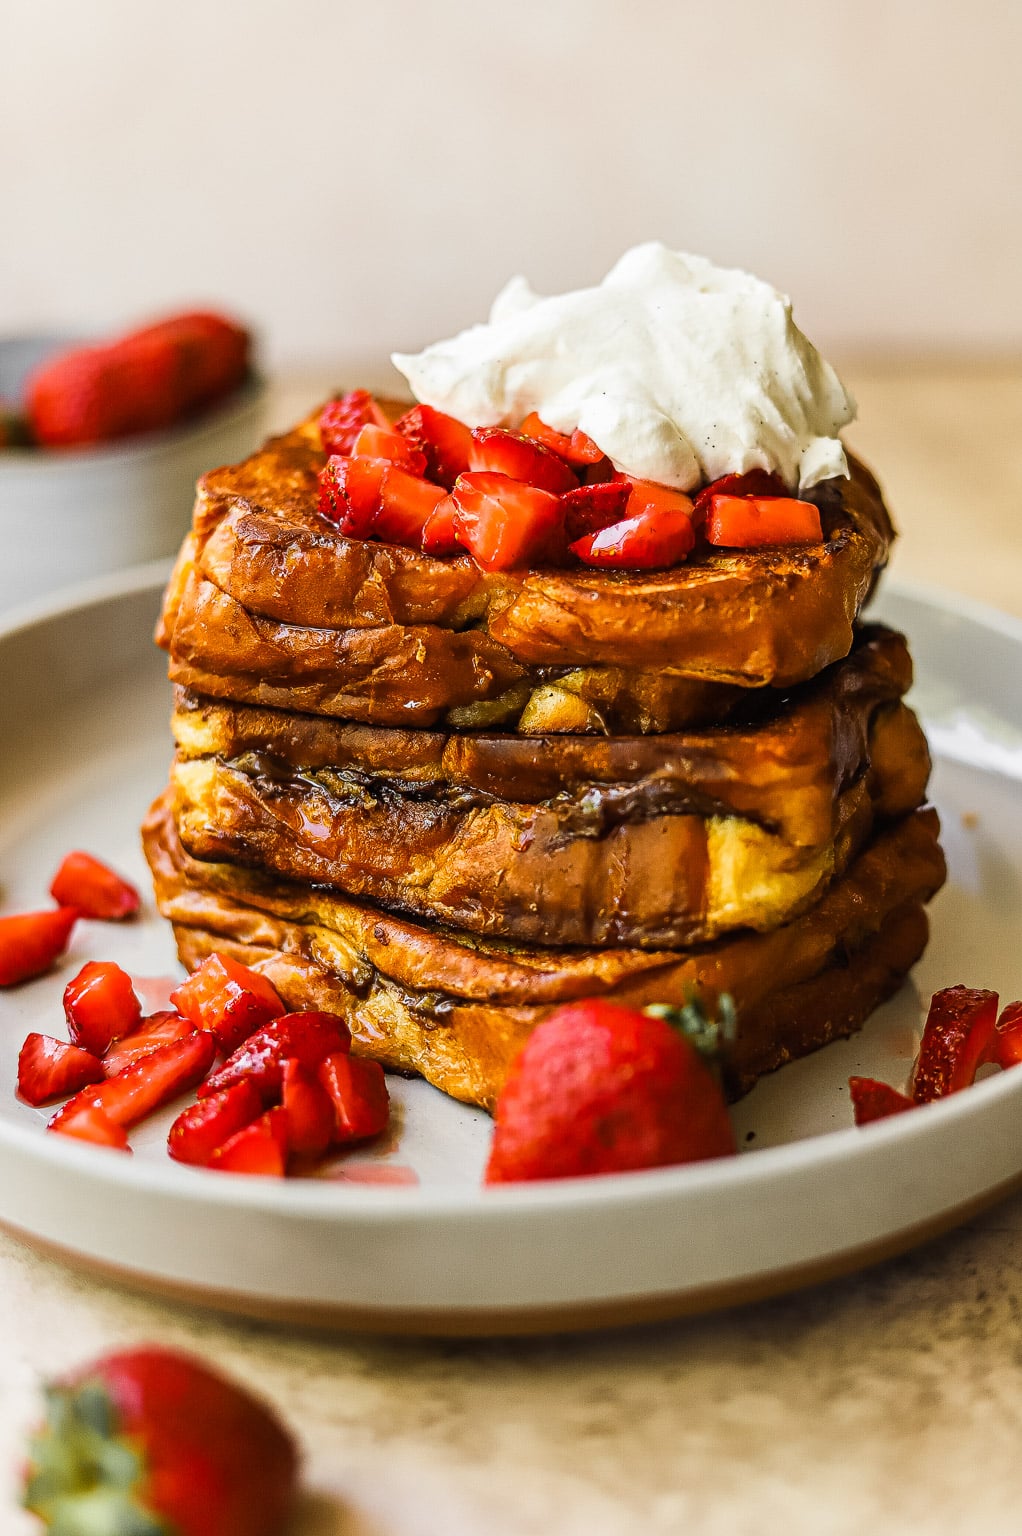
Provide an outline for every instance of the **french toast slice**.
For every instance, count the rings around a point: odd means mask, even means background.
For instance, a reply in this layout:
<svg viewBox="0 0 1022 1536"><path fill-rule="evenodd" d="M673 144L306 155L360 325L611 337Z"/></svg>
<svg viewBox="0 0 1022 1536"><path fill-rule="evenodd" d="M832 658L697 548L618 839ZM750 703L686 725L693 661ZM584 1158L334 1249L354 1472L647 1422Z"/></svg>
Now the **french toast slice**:
<svg viewBox="0 0 1022 1536"><path fill-rule="evenodd" d="M326 459L312 418L240 465L210 472L200 482L192 530L168 593L158 638L170 650L172 677L204 694L391 723L386 683L409 691L409 720L426 725L445 711L425 704L424 672L452 669L446 710L491 703L516 687L530 696L567 672L603 667L650 676L729 688L785 687L809 678L851 649L853 623L887 557L893 530L875 479L855 460L849 481L830 481L816 491L825 538L820 545L729 552L710 549L667 571L619 572L585 569L486 573L466 555L441 560L379 541L346 538L318 511L317 474ZM311 649L318 677L295 676L291 698L284 697L289 666ZM696 722L677 707L667 724L661 713L654 731ZM354 715L352 697L366 693L373 697ZM263 671L275 679L272 689L256 686ZM455 724L475 727L487 722L471 717ZM720 707L702 718L722 718ZM617 716L603 728L619 729Z"/></svg>
<svg viewBox="0 0 1022 1536"><path fill-rule="evenodd" d="M744 1092L761 1074L855 1029L896 987L925 946L928 928L924 906L946 877L935 811L919 810L881 830L809 911L767 934L746 933L691 950L599 949L536 949L473 936L392 915L370 904L231 865L197 861L185 852L177 835L170 794L165 792L150 812L142 832L160 910L173 924L182 962L192 968L213 950L223 950L265 971L290 1009L325 1008L341 1013L350 1024L356 1049L396 1069L415 1072L456 1098L493 1108L511 1059L535 1025L558 1003L597 995L634 1006L681 1002L693 989L711 1001L726 990L736 1003L739 1030L729 1065L731 1093Z"/></svg>
<svg viewBox="0 0 1022 1536"><path fill-rule="evenodd" d="M659 737L659 757L637 773L653 742L616 740L620 765L632 773L616 781L554 781L545 797L519 776L523 800L472 783L471 771L452 779L408 774L402 739L388 748L385 731L374 732L372 756L340 752L340 762L302 760L302 723L287 737L292 717L269 718L261 735L255 721L269 712L231 710L203 700L181 702L173 720L180 745L172 774L178 830L187 852L200 859L232 861L323 885L466 930L538 945L617 944L657 947L705 942L737 927L774 928L810 905L867 840L876 821L904 816L924 799L930 761L921 728L899 699L912 674L903 639L875 628L820 680L802 687L771 718L694 737ZM457 739L486 749L485 737Z"/></svg>

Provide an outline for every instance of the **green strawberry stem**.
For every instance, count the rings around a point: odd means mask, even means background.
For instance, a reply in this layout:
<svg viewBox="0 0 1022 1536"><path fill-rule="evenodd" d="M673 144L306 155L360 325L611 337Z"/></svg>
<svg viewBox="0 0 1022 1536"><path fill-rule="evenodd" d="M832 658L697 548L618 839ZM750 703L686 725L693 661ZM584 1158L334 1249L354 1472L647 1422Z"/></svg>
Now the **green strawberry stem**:
<svg viewBox="0 0 1022 1536"><path fill-rule="evenodd" d="M119 1437L115 1411L106 1391L98 1382L85 1382L74 1388L49 1387L46 1391L47 1413L45 1425L30 1441L30 1464L24 1498L25 1507L41 1519L52 1536L174 1536L169 1527L146 1510L137 1497L144 1474L142 1458L130 1442Z"/></svg>
<svg viewBox="0 0 1022 1536"><path fill-rule="evenodd" d="M725 1060L736 1037L737 1013L733 997L725 992L718 995L716 1003L716 1017L711 1014L706 1004L692 991L682 1006L667 1004L652 1004L643 1010L648 1016L658 1018L677 1028L710 1065L719 1068Z"/></svg>

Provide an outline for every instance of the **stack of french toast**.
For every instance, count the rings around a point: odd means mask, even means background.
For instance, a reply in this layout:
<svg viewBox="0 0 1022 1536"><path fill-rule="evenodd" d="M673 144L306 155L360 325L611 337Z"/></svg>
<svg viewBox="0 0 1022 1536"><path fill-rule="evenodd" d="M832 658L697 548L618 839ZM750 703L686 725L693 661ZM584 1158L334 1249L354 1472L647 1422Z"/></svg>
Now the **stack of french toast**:
<svg viewBox="0 0 1022 1536"><path fill-rule="evenodd" d="M564 1001L595 996L637 1006L732 997L737 1022L726 1065L729 1092L741 1094L762 1074L852 1031L898 986L928 940L925 904L945 878L935 813L925 805L929 758L920 725L904 701L912 666L901 635L857 620L887 556L893 531L876 482L860 462L807 493L819 516L819 540L728 549L699 532L685 560L663 569L615 569L552 556L526 564L477 558L469 538L435 552L339 516L323 485L338 472L317 413L240 465L207 473L166 598L158 639L169 650L176 752L169 786L150 812L143 834L161 909L173 924L181 960L191 969L216 950L264 970L289 1008L334 1010L350 1023L355 1049L467 1102L493 1107L511 1059L543 1016ZM384 435L407 405L371 404Z"/></svg>

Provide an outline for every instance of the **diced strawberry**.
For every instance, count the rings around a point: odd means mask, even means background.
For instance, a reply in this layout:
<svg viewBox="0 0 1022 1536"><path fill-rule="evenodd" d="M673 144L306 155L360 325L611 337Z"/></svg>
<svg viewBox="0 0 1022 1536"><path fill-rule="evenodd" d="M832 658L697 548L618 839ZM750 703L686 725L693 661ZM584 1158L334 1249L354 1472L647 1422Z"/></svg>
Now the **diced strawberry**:
<svg viewBox="0 0 1022 1536"><path fill-rule="evenodd" d="M126 1152L130 1151L127 1135L124 1129L113 1121L102 1109L93 1104L82 1104L72 1111L66 1109L49 1121L46 1130Z"/></svg>
<svg viewBox="0 0 1022 1536"><path fill-rule="evenodd" d="M956 986L936 992L932 998L913 1074L912 1092L915 1102L924 1103L970 1086L980 1065L990 1059L995 1039L998 997L996 992Z"/></svg>
<svg viewBox="0 0 1022 1536"><path fill-rule="evenodd" d="M175 1119L168 1136L168 1152L173 1159L192 1165L208 1166L215 1152L238 1132L253 1123L263 1112L262 1100L254 1087L246 1082L241 1082L186 1107Z"/></svg>
<svg viewBox="0 0 1022 1536"><path fill-rule="evenodd" d="M278 1107L267 1110L248 1126L236 1133L214 1152L208 1166L219 1171L274 1177L285 1177L288 1152L287 1133L287 1118L284 1110Z"/></svg>
<svg viewBox="0 0 1022 1536"><path fill-rule="evenodd" d="M450 490L459 475L468 470L472 441L471 430L457 419L426 405L417 405L399 419L395 427L413 446L424 454L426 459L426 473L428 478Z"/></svg>
<svg viewBox="0 0 1022 1536"><path fill-rule="evenodd" d="M370 393L363 389L356 389L329 403L321 412L318 423L324 451L329 455L347 455L351 453L358 433L365 424L370 423L389 431L393 425Z"/></svg>
<svg viewBox="0 0 1022 1536"><path fill-rule="evenodd" d="M723 476L703 487L694 498L694 520L698 523L703 521L709 510L710 503L715 496L722 495L737 497L784 498L787 494L787 488L779 477L764 469L759 468L740 474L731 474Z"/></svg>
<svg viewBox="0 0 1022 1536"><path fill-rule="evenodd" d="M442 487L417 477L394 465L386 469L381 480L379 495L379 506L371 532L372 536L382 541L420 548L425 527L435 510L447 497Z"/></svg>
<svg viewBox="0 0 1022 1536"><path fill-rule="evenodd" d="M573 542L569 547L585 564L603 568L626 569L653 569L670 567L684 560L696 542L691 516L692 502L682 493L644 481L632 483L625 519Z"/></svg>
<svg viewBox="0 0 1022 1536"><path fill-rule="evenodd" d="M332 1100L313 1072L293 1058L284 1062L282 1081L282 1106L287 1118L287 1140L290 1150L299 1156L318 1157L327 1149L335 1135L335 1115ZM347 1056L340 1054L340 1059L347 1060Z"/></svg>
<svg viewBox="0 0 1022 1536"><path fill-rule="evenodd" d="M79 915L76 907L60 907L56 909L0 917L0 986L11 986L44 973L65 950L72 930Z"/></svg>
<svg viewBox="0 0 1022 1536"><path fill-rule="evenodd" d="M50 887L50 894L58 904L75 907L87 918L103 920L118 920L134 916L139 910L140 900L138 890L89 853L75 851L66 855Z"/></svg>
<svg viewBox="0 0 1022 1536"><path fill-rule="evenodd" d="M19 1095L30 1104L38 1105L66 1097L89 1084L101 1082L104 1076L103 1065L96 1056L75 1046L38 1033L29 1033L19 1053L17 1083Z"/></svg>
<svg viewBox="0 0 1022 1536"><path fill-rule="evenodd" d="M850 1077L849 1085L856 1125L863 1125L916 1107L914 1101L887 1084L870 1078Z"/></svg>
<svg viewBox="0 0 1022 1536"><path fill-rule="evenodd" d="M130 976L114 962L91 961L86 963L64 991L63 1004L71 1041L98 1056L103 1056L113 1042L131 1034L139 1024L141 1017L141 1005L134 991Z"/></svg>
<svg viewBox="0 0 1022 1536"><path fill-rule="evenodd" d="M479 564L487 569L504 570L548 562L563 542L563 510L559 497L541 489L527 485L495 472L477 472L459 477L452 494L457 506L453 522L459 542L467 548Z"/></svg>
<svg viewBox="0 0 1022 1536"><path fill-rule="evenodd" d="M352 451L353 455L388 460L418 477L425 476L427 464L426 455L397 431L385 429L373 423L368 423L359 430Z"/></svg>
<svg viewBox="0 0 1022 1536"><path fill-rule="evenodd" d="M256 1087L265 1103L271 1103L280 1096L284 1061L295 1057L304 1067L315 1068L328 1054L346 1051L350 1045L350 1032L344 1020L337 1015L321 1012L297 1012L281 1017L252 1034L199 1089L199 1098L204 1097L246 1079Z"/></svg>
<svg viewBox="0 0 1022 1536"><path fill-rule="evenodd" d="M581 486L564 494L561 499L564 511L566 540L569 544L589 535L597 533L622 520L632 490L628 481L611 481Z"/></svg>
<svg viewBox="0 0 1022 1536"><path fill-rule="evenodd" d="M1022 1063L1022 1002L1016 1001L1006 1005L1000 1015L991 1045L989 1058L1004 1069Z"/></svg>
<svg viewBox="0 0 1022 1536"><path fill-rule="evenodd" d="M212 1031L225 1055L234 1050L254 1031L285 1012L284 1004L267 978L224 953L214 952L169 996L175 1007L199 1028Z"/></svg>
<svg viewBox="0 0 1022 1536"><path fill-rule="evenodd" d="M335 456L331 457L319 475L320 494L318 506L321 513L336 524L344 535L362 539L371 537L379 509L382 481L388 466L385 460Z"/></svg>
<svg viewBox="0 0 1022 1536"><path fill-rule="evenodd" d="M713 545L736 548L752 548L817 543L822 542L822 527L818 508L814 504L791 498L716 496L709 499L705 531L707 540Z"/></svg>
<svg viewBox="0 0 1022 1536"><path fill-rule="evenodd" d="M579 486L578 476L560 457L535 440L504 428L478 428L472 432L472 446L469 458L469 471L497 473L557 495Z"/></svg>
<svg viewBox="0 0 1022 1536"><path fill-rule="evenodd" d="M458 509L458 505L453 495L447 495L434 508L422 530L422 549L424 553L437 556L442 556L461 553L461 548L455 530L455 517Z"/></svg>
<svg viewBox="0 0 1022 1536"><path fill-rule="evenodd" d="M210 1032L200 1030L184 1038L155 1048L97 1087L89 1087L80 1091L50 1123L54 1129L65 1116L72 1117L84 1106L96 1106L117 1125L128 1128L180 1094L195 1088L210 1069L216 1054L216 1039Z"/></svg>
<svg viewBox="0 0 1022 1536"><path fill-rule="evenodd" d="M132 1033L113 1044L104 1054L102 1064L104 1075L108 1077L114 1076L135 1060L159 1046L185 1037L195 1032L197 1026L191 1020L172 1010L163 1010L141 1020L140 1024Z"/></svg>
<svg viewBox="0 0 1022 1536"><path fill-rule="evenodd" d="M335 1119L334 1140L341 1143L363 1139L380 1134L386 1127L389 1117L389 1096L382 1067L377 1062L336 1052L323 1060L318 1069L319 1079L332 1101Z"/></svg>
<svg viewBox="0 0 1022 1536"><path fill-rule="evenodd" d="M543 422L536 412L532 412L523 421L519 430L521 434L537 441L570 464L582 467L598 465L606 456L592 438L577 428L570 434L560 433Z"/></svg>

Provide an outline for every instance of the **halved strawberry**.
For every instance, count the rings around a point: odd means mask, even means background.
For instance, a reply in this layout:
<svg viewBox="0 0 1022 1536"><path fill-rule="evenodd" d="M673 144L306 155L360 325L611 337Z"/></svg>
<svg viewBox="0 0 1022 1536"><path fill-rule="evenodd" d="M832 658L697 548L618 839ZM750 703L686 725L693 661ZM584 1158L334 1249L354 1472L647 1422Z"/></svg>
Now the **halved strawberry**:
<svg viewBox="0 0 1022 1536"><path fill-rule="evenodd" d="M563 542L563 509L558 496L495 472L478 472L460 476L451 495L458 506L454 516L454 526L459 542L467 548L479 564L487 569L506 570L549 562Z"/></svg>
<svg viewBox="0 0 1022 1536"><path fill-rule="evenodd" d="M519 429L522 435L534 439L572 465L583 467L599 464L606 456L592 438L577 428L570 434L560 433L542 421L536 412L532 412L525 418Z"/></svg>
<svg viewBox="0 0 1022 1536"><path fill-rule="evenodd" d="M219 1171L275 1177L285 1177L288 1153L286 1113L279 1107L268 1109L244 1129L238 1131L213 1153L208 1166Z"/></svg>
<svg viewBox="0 0 1022 1536"><path fill-rule="evenodd" d="M870 1078L849 1077L849 1087L856 1125L861 1125L915 1108L914 1101L887 1084Z"/></svg>
<svg viewBox="0 0 1022 1536"><path fill-rule="evenodd" d="M386 1128L389 1117L389 1096L382 1067L376 1062L342 1053L335 1053L322 1060L318 1069L319 1080L332 1101L335 1120L334 1140L341 1143L368 1138L379 1134Z"/></svg>
<svg viewBox="0 0 1022 1536"><path fill-rule="evenodd" d="M64 990L63 1004L71 1041L98 1056L103 1056L113 1042L133 1033L141 1018L141 1004L134 990L130 976L114 962L92 961L86 963Z"/></svg>
<svg viewBox="0 0 1022 1536"><path fill-rule="evenodd" d="M670 567L683 561L696 542L691 517L691 502L684 494L657 486L650 489L650 482L634 482L627 506L627 516L620 521L574 542L568 547L586 564L601 568L645 570Z"/></svg>
<svg viewBox="0 0 1022 1536"><path fill-rule="evenodd" d="M177 1116L168 1134L168 1152L173 1159L192 1165L207 1166L217 1150L239 1131L251 1124L263 1113L262 1099L252 1084L241 1082L190 1105Z"/></svg>
<svg viewBox="0 0 1022 1536"><path fill-rule="evenodd" d="M212 1031L225 1055L234 1050L254 1031L285 1012L285 1007L268 978L224 953L213 951L187 979L170 994L170 1002L199 1028Z"/></svg>
<svg viewBox="0 0 1022 1536"><path fill-rule="evenodd" d="M392 423L370 393L363 389L356 389L329 403L321 412L318 423L324 451L328 454L351 454L355 439L364 424L371 423L389 431Z"/></svg>
<svg viewBox="0 0 1022 1536"><path fill-rule="evenodd" d="M819 509L813 504L792 498L758 497L743 497L716 495L709 500L705 528L706 538L712 545L735 548L753 548L820 543L823 537Z"/></svg>
<svg viewBox="0 0 1022 1536"><path fill-rule="evenodd" d="M60 907L56 909L0 917L0 986L10 986L43 974L65 950L79 913L76 907Z"/></svg>
<svg viewBox="0 0 1022 1536"><path fill-rule="evenodd" d="M563 459L533 439L505 428L491 427L472 431L472 446L469 457L470 472L494 472L554 494L561 494L578 486L579 478Z"/></svg>
<svg viewBox="0 0 1022 1536"><path fill-rule="evenodd" d="M100 1145L130 1153L127 1135L124 1129L113 1121L102 1109L95 1105L83 1103L73 1110L66 1108L48 1122L47 1130Z"/></svg>
<svg viewBox="0 0 1022 1536"><path fill-rule="evenodd" d="M955 986L936 992L932 998L913 1074L912 1094L916 1103L927 1102L972 1085L977 1068L990 1059L995 1038L998 998L997 992Z"/></svg>
<svg viewBox="0 0 1022 1536"><path fill-rule="evenodd" d="M988 1057L1004 1069L1022 1063L1022 1001L1016 1001L1006 1005L1002 1011L997 1023Z"/></svg>
<svg viewBox="0 0 1022 1536"><path fill-rule="evenodd" d="M447 495L434 508L422 530L421 546L424 553L437 556L460 554L461 549L455 530L455 517L459 506L452 495Z"/></svg>
<svg viewBox="0 0 1022 1536"><path fill-rule="evenodd" d="M104 1076L103 1065L95 1055L78 1047L38 1033L32 1032L26 1038L18 1057L17 1092L27 1102L36 1106L69 1096L89 1084L101 1082Z"/></svg>
<svg viewBox="0 0 1022 1536"><path fill-rule="evenodd" d="M342 1018L334 1014L312 1011L284 1015L252 1034L199 1089L199 1097L203 1098L243 1080L249 1080L268 1104L280 1096L284 1061L295 1057L304 1067L315 1068L328 1054L347 1051L350 1045L350 1031Z"/></svg>
<svg viewBox="0 0 1022 1536"><path fill-rule="evenodd" d="M371 536L383 541L417 548L421 547L424 530L436 508L447 499L445 490L440 486L409 473L396 464L385 469L380 485L378 510L371 530Z"/></svg>
<svg viewBox="0 0 1022 1536"><path fill-rule="evenodd" d="M625 514L631 491L630 483L622 480L585 485L565 493L561 498L565 521L565 537L569 544L589 535L596 533L620 521Z"/></svg>
<svg viewBox="0 0 1022 1536"><path fill-rule="evenodd" d="M194 1089L210 1069L216 1054L216 1039L210 1032L199 1030L183 1039L160 1046L140 1057L99 1086L85 1088L75 1095L49 1124L57 1130L65 1117L73 1117L82 1107L97 1107L117 1125L128 1128L181 1093Z"/></svg>
<svg viewBox="0 0 1022 1536"><path fill-rule="evenodd" d="M128 1036L116 1042L105 1052L102 1063L104 1075L108 1077L114 1076L135 1060L159 1046L185 1037L195 1032L196 1024L173 1010L162 1010L141 1020L139 1026Z"/></svg>
<svg viewBox="0 0 1022 1536"><path fill-rule="evenodd" d="M287 1118L287 1140L290 1150L299 1156L318 1157L328 1148L335 1135L335 1114L332 1100L312 1070L305 1067L297 1060L292 1058L284 1062L282 1080L282 1106ZM350 1059L342 1053L340 1059Z"/></svg>
<svg viewBox="0 0 1022 1536"><path fill-rule="evenodd" d="M718 495L741 497L782 498L787 496L787 488L779 477L765 469L757 468L741 474L730 474L719 478L703 487L694 498L694 518L697 523L703 521L708 512L711 500Z"/></svg>
<svg viewBox="0 0 1022 1536"><path fill-rule="evenodd" d="M360 429L355 441L352 452L354 456L383 459L396 464L417 477L425 476L427 465L426 455L397 431L384 429L374 423L368 423Z"/></svg>
<svg viewBox="0 0 1022 1536"><path fill-rule="evenodd" d="M133 916L138 912L140 904L139 892L109 867L85 851L73 851L65 857L50 886L50 895L61 905L76 907L84 917L101 920L119 920Z"/></svg>
<svg viewBox="0 0 1022 1536"><path fill-rule="evenodd" d="M349 537L365 539L371 536L380 504L380 491L387 464L386 460L344 457L335 455L331 457L319 475L320 494L318 506L320 513L336 524Z"/></svg>
<svg viewBox="0 0 1022 1536"><path fill-rule="evenodd" d="M426 459L426 473L430 479L450 489L460 474L468 470L472 439L471 430L459 420L427 405L416 405L399 419L395 427L413 446L424 454Z"/></svg>

